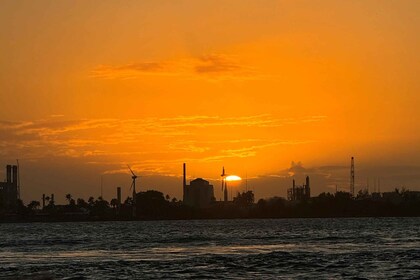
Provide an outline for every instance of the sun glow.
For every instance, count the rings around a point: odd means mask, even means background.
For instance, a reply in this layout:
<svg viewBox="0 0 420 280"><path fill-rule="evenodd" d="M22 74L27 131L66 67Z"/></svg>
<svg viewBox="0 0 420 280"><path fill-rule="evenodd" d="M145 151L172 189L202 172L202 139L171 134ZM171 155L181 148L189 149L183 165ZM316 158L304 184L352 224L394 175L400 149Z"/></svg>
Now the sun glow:
<svg viewBox="0 0 420 280"><path fill-rule="evenodd" d="M242 179L238 176L234 175L230 175L226 177L225 180L228 181L239 181Z"/></svg>
<svg viewBox="0 0 420 280"><path fill-rule="evenodd" d="M124 187L128 193L132 180L125 163L144 178L136 182L140 188L149 186L173 198L182 199L184 194L179 181L181 162L188 162L190 178L206 178L216 184L226 183L236 191L248 188L240 177L227 175L247 173L257 199L275 196L286 196L293 177L313 176L311 195L334 191L337 183L348 182L350 157L356 157L356 185L366 184L366 178L381 178L381 190L393 191L395 186L403 184L420 192L420 129L413 129L413 123L420 122L420 85L418 81L419 59L420 1L359 1L299 1L245 1L236 0L228 1L168 1L128 1L123 5L114 0L93 5L87 1L31 1L0 0L0 44L2 53L0 67L0 147L0 171L0 183L5 175L4 167L18 157L22 162L22 197L26 203L39 200L41 193L55 194L56 204L66 204L65 194L89 198L97 188L99 178L104 174L103 197L115 198L115 186ZM223 199L225 193L215 192L216 200ZM229 167L221 177L221 166Z"/></svg>

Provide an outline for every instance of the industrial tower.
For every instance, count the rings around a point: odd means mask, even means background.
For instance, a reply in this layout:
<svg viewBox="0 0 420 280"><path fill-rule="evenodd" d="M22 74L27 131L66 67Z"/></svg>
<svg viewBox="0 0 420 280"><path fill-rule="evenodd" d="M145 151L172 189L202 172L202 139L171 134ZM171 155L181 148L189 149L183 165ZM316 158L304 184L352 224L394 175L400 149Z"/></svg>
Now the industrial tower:
<svg viewBox="0 0 420 280"><path fill-rule="evenodd" d="M227 175L226 175L224 167L223 167L221 176L222 178L222 191L224 191L224 201L227 202L228 200L228 195L227 184L225 179Z"/></svg>
<svg viewBox="0 0 420 280"><path fill-rule="evenodd" d="M186 176L186 163L183 163L183 202L186 203L188 199L187 185Z"/></svg>
<svg viewBox="0 0 420 280"><path fill-rule="evenodd" d="M21 200L19 199L21 199L20 196L20 170L19 161L17 158L16 162L17 160L17 170L16 168L17 176L17 199Z"/></svg>
<svg viewBox="0 0 420 280"><path fill-rule="evenodd" d="M354 196L355 180L355 174L354 161L354 157L351 158L351 163L350 180L350 193L353 198Z"/></svg>

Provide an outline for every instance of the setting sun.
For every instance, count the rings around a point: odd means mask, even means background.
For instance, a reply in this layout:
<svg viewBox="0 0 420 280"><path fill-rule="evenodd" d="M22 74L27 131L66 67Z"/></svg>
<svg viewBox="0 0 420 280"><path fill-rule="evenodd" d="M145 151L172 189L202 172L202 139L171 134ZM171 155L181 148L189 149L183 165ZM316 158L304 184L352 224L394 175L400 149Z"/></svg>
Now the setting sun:
<svg viewBox="0 0 420 280"><path fill-rule="evenodd" d="M226 177L225 180L228 181L240 181L241 179L239 176L235 175L230 175Z"/></svg>

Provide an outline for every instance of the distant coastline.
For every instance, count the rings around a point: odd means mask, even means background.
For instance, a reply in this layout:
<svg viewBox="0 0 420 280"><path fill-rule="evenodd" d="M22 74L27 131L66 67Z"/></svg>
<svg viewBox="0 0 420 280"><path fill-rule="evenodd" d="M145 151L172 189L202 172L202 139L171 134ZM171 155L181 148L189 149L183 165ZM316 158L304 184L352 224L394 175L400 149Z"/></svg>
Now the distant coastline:
<svg viewBox="0 0 420 280"><path fill-rule="evenodd" d="M133 208L133 200L129 198L121 205L117 205L113 199L110 203L100 197L96 199L90 198L87 203L82 199L76 200L67 195L68 205L56 205L52 202L39 209L39 203L33 201L25 207L21 202L14 213L0 212L0 222L30 222L115 221L154 220L188 220L211 219L247 219L284 218L335 218L378 217L420 217L420 193L397 189L393 192L385 193L378 195L373 195L360 193L354 198L347 192L338 192L334 194L326 193L300 201L289 201L283 198L275 197L267 199L261 199L254 204L252 191L244 192L228 202L215 201L208 207L204 208L192 207L169 197L158 191L137 192L135 206Z"/></svg>

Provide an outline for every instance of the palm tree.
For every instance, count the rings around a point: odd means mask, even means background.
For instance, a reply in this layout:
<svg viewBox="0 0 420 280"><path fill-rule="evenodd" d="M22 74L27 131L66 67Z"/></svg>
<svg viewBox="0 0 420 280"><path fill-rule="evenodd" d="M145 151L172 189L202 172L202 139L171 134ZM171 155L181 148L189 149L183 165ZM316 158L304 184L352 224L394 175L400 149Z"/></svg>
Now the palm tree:
<svg viewBox="0 0 420 280"><path fill-rule="evenodd" d="M69 193L65 195L65 197L69 204L71 204L72 197L73 196Z"/></svg>
<svg viewBox="0 0 420 280"><path fill-rule="evenodd" d="M78 207L88 208L87 207L88 205L83 198L78 198L76 203Z"/></svg>
<svg viewBox="0 0 420 280"><path fill-rule="evenodd" d="M93 198L92 196L88 198L88 203L90 207L93 207L95 202L94 197Z"/></svg>
<svg viewBox="0 0 420 280"><path fill-rule="evenodd" d="M38 201L31 201L27 206L28 209L32 211L40 207L40 202Z"/></svg>
<svg viewBox="0 0 420 280"><path fill-rule="evenodd" d="M118 200L116 198L112 198L114 199L111 199L110 204L114 209L118 206Z"/></svg>

